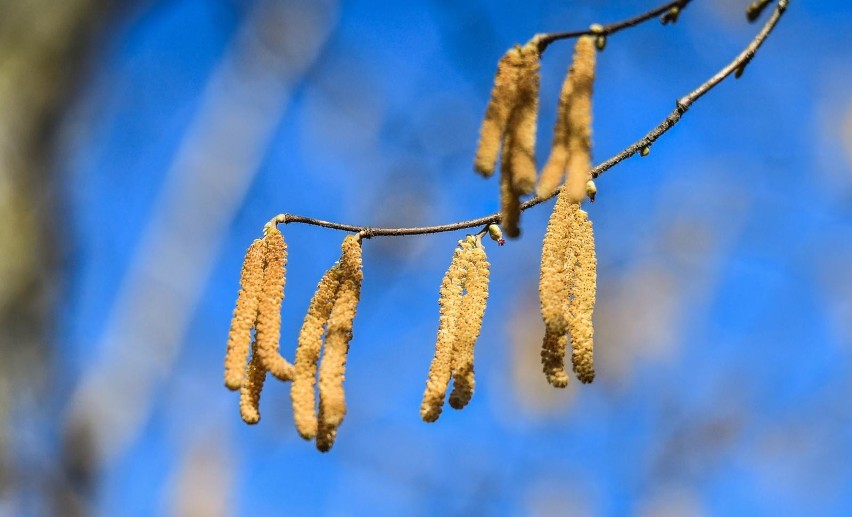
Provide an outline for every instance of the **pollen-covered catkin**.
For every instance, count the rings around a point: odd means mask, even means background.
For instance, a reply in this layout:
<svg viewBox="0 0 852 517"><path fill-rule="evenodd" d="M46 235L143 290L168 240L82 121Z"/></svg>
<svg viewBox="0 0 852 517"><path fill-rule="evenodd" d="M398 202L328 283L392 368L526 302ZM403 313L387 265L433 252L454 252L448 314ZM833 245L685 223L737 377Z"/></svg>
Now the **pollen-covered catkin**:
<svg viewBox="0 0 852 517"><path fill-rule="evenodd" d="M572 95L575 76L572 65L563 83L559 99L553 133L551 150L547 161L541 172L535 194L540 197L548 197L562 183L567 166L568 154L568 112L570 99Z"/></svg>
<svg viewBox="0 0 852 517"><path fill-rule="evenodd" d="M317 447L324 452L330 449L334 441L335 431L342 422L346 412L345 395L343 385L349 344L353 336L353 323L357 309L363 277L362 264L361 241L356 235L349 235L344 239L340 264L340 283L327 326L327 332L319 376L319 403Z"/></svg>
<svg viewBox="0 0 852 517"><path fill-rule="evenodd" d="M317 421L315 388L317 365L322 347L322 336L330 315L338 289L340 273L340 264L335 264L322 277L312 298L299 335L294 367L295 371L291 389L294 421L298 432L305 440L315 438L317 431Z"/></svg>
<svg viewBox="0 0 852 517"><path fill-rule="evenodd" d="M571 252L569 244L576 222L576 213L579 209L578 205L570 201L567 192L563 190L559 194L549 220L543 241L539 290L542 319L547 329L557 335L568 332L568 323L566 315L567 304L571 291L570 264L566 258Z"/></svg>
<svg viewBox="0 0 852 517"><path fill-rule="evenodd" d="M580 381L584 383L590 383L594 380L595 374L593 358L593 324L592 320L596 295L596 259L594 238L592 224L584 210L578 210L576 217L576 224L579 235L579 245L577 253L577 272L574 282L573 296L570 306L570 318L569 323L573 346L572 360L575 373Z"/></svg>
<svg viewBox="0 0 852 517"><path fill-rule="evenodd" d="M500 151L503 136L506 131L509 119L516 100L518 76L522 63L520 47L513 47L499 61L491 95L480 130L480 136L474 160L474 169L485 177L489 177L493 174Z"/></svg>
<svg viewBox="0 0 852 517"><path fill-rule="evenodd" d="M521 63L519 72L515 105L512 112L507 130L511 138L507 138L507 143L512 143L504 148L503 160L508 162L512 173L512 186L517 194L524 195L532 193L535 187L536 177L535 151L540 82L540 56L536 39L521 47Z"/></svg>
<svg viewBox="0 0 852 517"><path fill-rule="evenodd" d="M573 86L569 100L567 127L568 131L568 151L566 187L571 201L578 203L584 200L586 196L586 183L591 179L591 147L592 97L595 72L596 50L593 36L584 36L579 38L575 47L573 62Z"/></svg>
<svg viewBox="0 0 852 517"><path fill-rule="evenodd" d="M257 424L260 419L259 405L261 393L265 380L266 374L266 370L261 363L260 358L257 354L256 342L252 347L253 349L253 356L247 367L247 372L246 377L240 389L240 411L241 417L246 424Z"/></svg>
<svg viewBox="0 0 852 517"><path fill-rule="evenodd" d="M574 265L576 261L576 247L572 245L572 239L576 239L578 205L570 201L568 194L564 189L559 195L547 227L542 248L541 271L539 290L542 318L545 324L545 336L543 341L541 354L543 370L549 383L556 387L566 387L568 380L564 362L570 325L568 308L572 293L574 273Z"/></svg>
<svg viewBox="0 0 852 517"><path fill-rule="evenodd" d="M279 354L279 346L281 319L281 310L284 294L287 253L286 244L280 231L273 227L266 234L263 239L266 245L264 275L258 305L258 312L256 328L257 351L263 366L276 377L285 381L291 380L293 376L293 366Z"/></svg>
<svg viewBox="0 0 852 517"><path fill-rule="evenodd" d="M509 160L504 158L501 165L500 187L501 219L500 224L507 236L511 238L516 238L520 236L519 220L521 212L519 194L513 187L512 172ZM504 144L508 149L514 147L514 140L511 134L507 134Z"/></svg>
<svg viewBox="0 0 852 517"><path fill-rule="evenodd" d="M453 389L449 398L450 407L461 409L467 405L472 397L475 385L474 370L474 350L476 341L480 333L487 302L490 267L484 248L478 242L464 252L466 273L464 284L465 293L461 301L452 363L453 375Z"/></svg>
<svg viewBox="0 0 852 517"><path fill-rule="evenodd" d="M435 422L440 416L449 383L451 378L455 339L463 293L466 270L464 269L465 253L470 246L469 241L462 241L455 251L450 265L442 280L439 297L440 315L434 358L431 363L420 411L421 418L426 422Z"/></svg>
<svg viewBox="0 0 852 517"><path fill-rule="evenodd" d="M254 326L257 318L258 295L260 291L263 277L263 257L265 245L262 240L255 240L248 249L243 264L240 282L241 287L238 296L229 333L225 362L225 384L228 389L235 390L240 389L246 374L246 364L248 357L251 340L251 330Z"/></svg>
<svg viewBox="0 0 852 517"><path fill-rule="evenodd" d="M569 377L566 370L564 361L569 337L567 333L558 334L546 328L542 346L541 357L543 369L548 383L557 388L563 388L567 386L569 381Z"/></svg>

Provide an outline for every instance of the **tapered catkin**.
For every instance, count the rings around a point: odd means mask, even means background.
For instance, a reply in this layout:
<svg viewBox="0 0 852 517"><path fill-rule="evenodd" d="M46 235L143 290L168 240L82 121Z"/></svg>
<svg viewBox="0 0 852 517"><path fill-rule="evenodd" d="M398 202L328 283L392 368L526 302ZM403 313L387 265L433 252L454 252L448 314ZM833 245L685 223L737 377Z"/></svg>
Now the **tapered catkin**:
<svg viewBox="0 0 852 517"><path fill-rule="evenodd" d="M228 389L235 390L240 389L246 375L246 364L248 357L251 340L251 330L254 326L257 318L258 296L260 292L263 278L263 266L265 243L258 239L253 242L248 249L243 264L240 282L241 287L238 295L229 333L225 362L225 384Z"/></svg>
<svg viewBox="0 0 852 517"><path fill-rule="evenodd" d="M538 196L547 197L560 185L566 171L570 171L567 188L570 192L570 198L575 202L581 202L585 196L585 183L590 179L591 163L591 101L595 71L596 49L593 36L582 36L576 43L572 64L562 86L558 105L551 152L545 166L542 171L536 191ZM575 171L572 178L571 170Z"/></svg>
<svg viewBox="0 0 852 517"><path fill-rule="evenodd" d="M573 297L570 306L569 326L573 344L572 362L574 371L580 381L584 383L590 383L594 380L595 374L593 358L593 327L592 318L595 305L596 291L596 259L594 238L592 224L586 212L578 209L576 217L576 226L579 234L577 252L577 271L574 281Z"/></svg>
<svg viewBox="0 0 852 517"><path fill-rule="evenodd" d="M461 409L467 405L472 397L475 385L474 370L474 353L475 345L480 333L487 302L490 266L484 248L478 243L464 251L466 273L464 281L465 293L460 304L452 364L453 374L453 389L449 398L449 405L455 409Z"/></svg>
<svg viewBox="0 0 852 517"><path fill-rule="evenodd" d="M539 291L542 317L545 324L545 336L542 347L542 365L548 382L557 387L566 387L568 379L564 364L564 358L568 339L569 323L568 305L571 297L573 282L573 264L575 260L576 251L571 245L571 239L576 233L576 214L579 209L578 205L570 201L566 191L562 191L559 195L549 221L543 242Z"/></svg>
<svg viewBox="0 0 852 517"><path fill-rule="evenodd" d="M503 161L507 161L512 172L512 187L518 195L530 194L534 190L536 179L536 171L535 152L540 82L540 58L537 41L533 40L521 48L521 60L515 104L509 122L508 133L512 138L507 138Z"/></svg>
<svg viewBox="0 0 852 517"><path fill-rule="evenodd" d="M256 342L253 348L253 356L247 367L247 374L240 390L240 411L241 417L246 424L257 424L260 419L259 405L261 393L265 380L266 374L266 370L261 363L260 357L257 354Z"/></svg>
<svg viewBox="0 0 852 517"><path fill-rule="evenodd" d="M279 348L281 317L281 307L284 296L287 250L283 236L277 228L272 227L266 234L263 239L266 245L264 270L262 286L258 303L258 313L256 327L257 350L260 357L261 364L276 377L282 380L288 381L292 379L294 373L293 366L279 354Z"/></svg>
<svg viewBox="0 0 852 517"><path fill-rule="evenodd" d="M568 142L567 176L566 187L569 192L569 199L576 203L582 202L586 196L586 184L591 179L591 148L592 96L595 73L596 49L593 36L583 36L578 39L575 49L572 72L574 77L573 87L570 93L567 120Z"/></svg>
<svg viewBox="0 0 852 517"><path fill-rule="evenodd" d="M298 432L305 440L315 438L317 431L317 420L315 386L318 363L322 346L322 337L332 309L340 281L340 264L335 264L323 276L311 301L298 338L298 344L295 357L295 371L291 389L294 421Z"/></svg>
<svg viewBox="0 0 852 517"><path fill-rule="evenodd" d="M354 235L345 237L342 247L342 255L340 261L340 283L327 325L327 334L319 374L319 406L317 440L317 448L324 452L330 449L334 442L334 436L346 413L345 397L343 385L349 344L353 335L353 321L355 317L363 278L361 244L360 239Z"/></svg>
<svg viewBox="0 0 852 517"><path fill-rule="evenodd" d="M507 128L510 116L516 101L518 86L518 75L523 65L523 61L520 47L516 46L508 51L499 61L491 95L480 130L480 136L474 160L474 169L485 177L489 177L493 174L500 151L502 140Z"/></svg>
<svg viewBox="0 0 852 517"><path fill-rule="evenodd" d="M467 240L461 242L459 247L455 251L450 265L443 278L439 294L440 317L434 356L430 366L420 411L421 418L426 422L435 422L441 414L446 393L452 374L455 337L459 319L464 287L464 279L466 272L464 268L465 254L471 245Z"/></svg>

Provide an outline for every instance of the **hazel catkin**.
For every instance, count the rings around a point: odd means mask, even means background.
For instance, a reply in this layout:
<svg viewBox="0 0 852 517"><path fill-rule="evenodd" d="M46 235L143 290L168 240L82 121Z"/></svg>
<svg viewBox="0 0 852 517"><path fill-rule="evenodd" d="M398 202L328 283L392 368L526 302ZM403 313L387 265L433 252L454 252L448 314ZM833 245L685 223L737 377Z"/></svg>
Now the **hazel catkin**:
<svg viewBox="0 0 852 517"><path fill-rule="evenodd" d="M253 356L247 367L247 372L246 377L240 389L240 411L241 417L245 423L252 425L258 423L260 419L259 405L261 393L264 384L267 371L261 363L260 357L257 354L256 342L253 346Z"/></svg>
<svg viewBox="0 0 852 517"><path fill-rule="evenodd" d="M240 389L246 374L246 364L248 357L251 340L251 331L255 324L257 317L258 297L263 277L263 258L265 243L258 239L251 244L247 251L242 268L240 283L241 287L238 295L229 333L225 362L225 384L228 389L235 390Z"/></svg>
<svg viewBox="0 0 852 517"><path fill-rule="evenodd" d="M339 268L340 283L328 321L326 339L319 374L319 404L317 442L317 448L324 452L330 449L333 444L337 429L342 422L346 412L345 397L343 385L349 344L353 336L353 321L355 317L363 278L361 244L359 237L350 234L344 239Z"/></svg>
<svg viewBox="0 0 852 517"><path fill-rule="evenodd" d="M335 263L322 277L312 298L298 337L298 344L295 357L294 376L291 388L291 396L294 420L298 433L305 439L315 438L317 431L317 420L315 386L318 363L322 346L322 336L333 306L340 280L340 265Z"/></svg>
<svg viewBox="0 0 852 517"><path fill-rule="evenodd" d="M480 135L474 159L474 169L487 178L493 174L500 151L503 138L516 100L518 75L523 63L520 47L516 46L508 50L498 63L491 95L480 130Z"/></svg>
<svg viewBox="0 0 852 517"><path fill-rule="evenodd" d="M511 138L507 138L503 161L508 161L512 176L512 187L518 195L531 194L535 187L536 177L535 153L540 81L540 56L536 39L521 47L521 60L517 86L516 98L507 131Z"/></svg>
<svg viewBox="0 0 852 517"><path fill-rule="evenodd" d="M263 239L266 245L264 271L261 291L259 296L256 329L257 350L262 365L278 379L288 381L292 379L294 371L292 365L280 355L279 348L281 317L281 308L284 296L287 250L283 236L277 228L272 227L267 232Z"/></svg>
<svg viewBox="0 0 852 517"><path fill-rule="evenodd" d="M461 409L467 405L472 397L475 385L474 368L474 353L475 345L480 333L487 302L490 266L484 249L478 240L476 243L464 251L466 273L464 281L465 293L460 303L452 364L453 374L453 389L449 398L449 405L455 409Z"/></svg>
<svg viewBox="0 0 852 517"><path fill-rule="evenodd" d="M574 279L574 292L570 307L570 316L569 323L573 346L572 359L574 372L582 383L590 383L594 380L595 374L593 358L593 325L592 320L596 295L596 259L594 238L592 224L584 210L578 210L575 217L579 243L576 254L577 260L577 272Z"/></svg>
<svg viewBox="0 0 852 517"><path fill-rule="evenodd" d="M435 422L440 416L448 387L452 374L453 358L456 329L459 323L459 315L463 294L463 285L465 272L464 265L466 251L470 246L469 241L462 241L455 251L450 265L442 280L439 299L440 315L434 356L429 369L426 386L421 405L420 412L421 418L426 422Z"/></svg>
<svg viewBox="0 0 852 517"><path fill-rule="evenodd" d="M586 198L586 183L591 179L591 144L592 98L595 73L596 51L594 40L591 36L582 36L576 43L572 67L573 87L568 100L567 129L568 134L567 141L568 150L566 187L569 192L569 199L578 204Z"/></svg>

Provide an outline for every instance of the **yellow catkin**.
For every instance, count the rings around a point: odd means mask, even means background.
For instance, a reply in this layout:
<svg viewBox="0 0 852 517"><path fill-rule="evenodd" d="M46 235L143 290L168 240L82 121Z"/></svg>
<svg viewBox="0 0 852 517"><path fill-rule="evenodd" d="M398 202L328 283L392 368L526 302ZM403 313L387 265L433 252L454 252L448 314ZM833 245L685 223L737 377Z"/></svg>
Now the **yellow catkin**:
<svg viewBox="0 0 852 517"><path fill-rule="evenodd" d="M474 370L474 350L476 341L480 333L487 302L490 267L485 251L480 242L464 252L466 260L465 265L467 272L464 282L465 293L460 304L452 364L453 372L453 389L449 398L450 407L461 409L467 405L472 397L475 385Z"/></svg>
<svg viewBox="0 0 852 517"><path fill-rule="evenodd" d="M470 246L470 242L464 241L455 251L450 265L442 280L439 297L440 316L434 356L430 366L420 411L421 418L426 422L435 422L440 416L449 383L451 379L455 337L463 294L463 288L466 271L464 267L465 253Z"/></svg>
<svg viewBox="0 0 852 517"><path fill-rule="evenodd" d="M592 225L586 212L578 209L576 217L576 224L579 236L579 244L577 252L577 273L574 279L573 295L569 311L570 315L569 320L570 331L573 343L572 359L574 371L580 381L584 383L590 383L594 380L595 374L593 359L593 327L592 318L595 304L596 292L596 261L594 237Z"/></svg>
<svg viewBox="0 0 852 517"><path fill-rule="evenodd" d="M540 197L548 197L562 183L567 166L568 158L568 135L569 131L568 120L569 105L573 94L575 78L573 62L563 82L558 103L555 123L553 133L551 150L547 162L542 170L536 190L536 194Z"/></svg>
<svg viewBox="0 0 852 517"><path fill-rule="evenodd" d="M536 173L535 151L540 82L540 56L536 39L521 48L521 64L518 79L515 105L511 114L507 131L511 138L507 138L507 143L511 142L511 146L505 145L503 160L508 162L512 173L512 186L517 194L524 195L532 193L535 187Z"/></svg>
<svg viewBox="0 0 852 517"><path fill-rule="evenodd" d="M564 360L569 337L568 333L558 334L546 328L542 347L541 356L543 368L548 383L558 388L563 388L567 386L569 381L569 377L565 368Z"/></svg>
<svg viewBox="0 0 852 517"><path fill-rule="evenodd" d="M557 387L566 387L568 378L564 363L569 327L569 319L568 308L572 290L576 249L570 244L577 233L577 222L576 215L579 210L578 205L570 201L566 191L561 191L547 226L542 248L541 270L539 290L542 318L545 324L545 335L541 353L543 369L549 383Z"/></svg>
<svg viewBox="0 0 852 517"><path fill-rule="evenodd" d="M258 297L261 287L263 275L263 257L265 245L262 240L255 240L248 249L243 264L240 282L241 287L238 295L229 333L225 362L225 384L228 389L235 390L239 389L243 383L251 338L251 330L254 326L257 316Z"/></svg>
<svg viewBox="0 0 852 517"><path fill-rule="evenodd" d="M349 344L353 336L353 323L356 313L363 278L361 244L360 239L353 234L344 239L340 264L340 285L328 320L325 344L319 374L319 406L317 440L317 448L324 452L330 449L333 444L337 429L342 422L346 412L345 395L343 385Z"/></svg>
<svg viewBox="0 0 852 517"><path fill-rule="evenodd" d="M279 354L279 347L281 320L281 310L284 294L287 253L286 244L280 231L273 227L264 235L264 241L266 245L264 273L261 291L258 304L258 312L256 328L256 335L258 351L262 365L277 378L287 381L292 379L294 372L293 366Z"/></svg>
<svg viewBox="0 0 852 517"><path fill-rule="evenodd" d="M295 357L295 371L291 389L291 397L295 424L300 436L306 439L315 438L317 431L317 424L315 386L318 362L322 346L322 336L333 306L339 283L339 265L335 264L323 276L311 301L298 338L298 345Z"/></svg>
<svg viewBox="0 0 852 517"><path fill-rule="evenodd" d="M522 59L520 47L513 47L499 61L491 95L480 130L480 136L474 160L474 169L485 177L489 177L493 174L500 151L502 141L516 99L518 74L522 64Z"/></svg>
<svg viewBox="0 0 852 517"><path fill-rule="evenodd" d="M257 347L255 342L253 356L247 367L247 374L240 391L240 411L241 417L246 424L257 424L260 419L259 405L261 393L265 380L266 374L266 370L261 363L260 358L257 354Z"/></svg>
<svg viewBox="0 0 852 517"><path fill-rule="evenodd" d="M565 313L566 305L570 295L570 282L568 266L566 255L569 251L569 241L576 221L575 214L579 209L577 204L570 201L566 192L562 191L559 195L549 220L543 241L542 250L539 290L542 318L547 329L556 334L562 334L568 331L568 324Z"/></svg>
<svg viewBox="0 0 852 517"><path fill-rule="evenodd" d="M500 190L501 218L500 224L507 237L516 238L520 236L520 231L519 224L521 211L520 208L520 197L518 193L514 188L512 182L512 172L509 160L504 159L501 164ZM510 148L514 145L512 135L510 134L506 136L504 145Z"/></svg>
<svg viewBox="0 0 852 517"><path fill-rule="evenodd" d="M593 36L583 36L578 39L575 49L573 64L574 83L569 100L568 118L567 122L568 130L568 153L566 186L571 200L576 203L582 202L586 196L586 184L591 178L591 147L592 97L595 72L596 50Z"/></svg>

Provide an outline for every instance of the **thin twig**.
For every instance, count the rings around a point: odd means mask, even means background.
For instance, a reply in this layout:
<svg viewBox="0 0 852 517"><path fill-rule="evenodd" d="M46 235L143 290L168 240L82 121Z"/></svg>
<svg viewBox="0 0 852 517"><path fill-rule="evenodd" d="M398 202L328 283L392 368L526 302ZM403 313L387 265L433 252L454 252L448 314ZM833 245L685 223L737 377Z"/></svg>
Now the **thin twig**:
<svg viewBox="0 0 852 517"><path fill-rule="evenodd" d="M738 68L747 64L752 58L776 25L787 8L788 0L779 0L774 12L760 31L744 50L732 61L709 79L694 90L677 100L676 107L662 122L643 137L617 154L592 169L592 175L596 178L609 169L633 155L647 148L676 124L692 104L715 87ZM484 217L442 225L406 228L376 228L344 224L320 220L299 215L281 214L275 217L269 224L289 223L298 223L351 232L359 232L363 238L428 234L460 230L500 222L500 213ZM684 6L689 0L672 2L633 19L603 28L611 32L635 25L655 16L674 6ZM522 211L535 206L559 194L560 188L547 197L535 197L521 204ZM578 35L593 34L589 31L548 35L557 39L563 39ZM600 29L594 34L601 34Z"/></svg>
<svg viewBox="0 0 852 517"><path fill-rule="evenodd" d="M543 53L552 42L565 39L571 39L586 35L594 35L607 36L627 28L632 27L659 16L674 8L683 9L692 0L675 0L649 11L629 19L602 26L593 26L586 30L556 33L541 34L538 38L539 52Z"/></svg>

